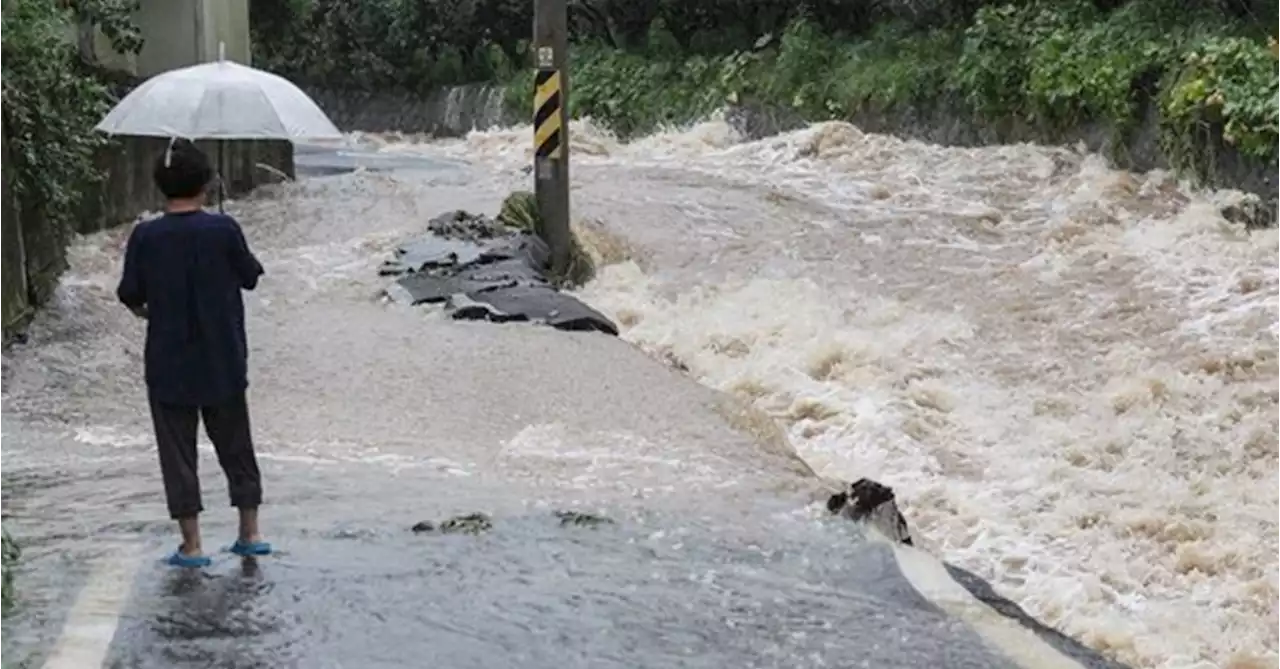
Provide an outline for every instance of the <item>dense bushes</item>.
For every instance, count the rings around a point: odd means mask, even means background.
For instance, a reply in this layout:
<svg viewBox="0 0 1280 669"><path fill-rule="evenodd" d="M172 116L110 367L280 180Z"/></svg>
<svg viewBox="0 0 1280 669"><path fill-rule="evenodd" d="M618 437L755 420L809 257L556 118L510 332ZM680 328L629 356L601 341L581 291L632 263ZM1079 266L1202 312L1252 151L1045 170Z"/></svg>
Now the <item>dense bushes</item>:
<svg viewBox="0 0 1280 669"><path fill-rule="evenodd" d="M1182 168L1205 174L1211 167L1209 156L1200 147L1213 145L1219 132L1226 143L1234 146L1244 155L1275 162L1277 150L1277 126L1280 121L1277 100L1280 93L1277 77L1277 44L1273 37L1264 49L1257 41L1238 37L1224 37L1202 40L1182 54L1181 68L1174 70L1161 94L1161 109L1165 126L1165 151Z"/></svg>
<svg viewBox="0 0 1280 669"><path fill-rule="evenodd" d="M255 0L250 5L255 64L303 82L346 89L428 91L439 86L498 78L511 75L526 49L531 31L531 3L520 0L484 0L477 2L428 2L421 0Z"/></svg>
<svg viewBox="0 0 1280 669"><path fill-rule="evenodd" d="M141 38L129 15L136 3L123 0L80 0L60 3L53 0L15 0L5 4L3 15L3 112L4 134L13 171L10 183L26 214L41 216L52 233L65 238L72 229L83 204L84 193L101 178L94 161L95 151L108 140L92 129L110 106L110 92L91 64L83 61L72 36L78 24L98 26L120 53L132 53L141 48Z"/></svg>
<svg viewBox="0 0 1280 669"><path fill-rule="evenodd" d="M850 118L862 112L947 106L949 111L994 120L1006 119L1038 128L1047 136L1092 121L1103 122L1121 135L1137 127L1148 104L1158 107L1162 147L1175 166L1206 171L1208 153L1221 140L1251 159L1275 162L1278 121L1275 41L1211 11L1192 12L1156 2L1131 2L1107 13L1088 2L983 6L964 28L920 30L904 22L883 23L854 39L836 37L805 18L792 22L777 39L757 49L716 56L677 56L662 34L651 34L646 47L623 51L589 44L575 50L573 112L607 122L623 135L696 120L732 100L748 97L790 108L807 119ZM528 100L525 82L510 98Z"/></svg>
<svg viewBox="0 0 1280 669"><path fill-rule="evenodd" d="M360 0L253 0L250 5L255 60L259 65L311 84L353 89L422 91L439 86L499 78L524 64L531 34L534 3L529 0ZM984 0L662 0L568 0L571 40L594 43L614 49L647 49L654 24L663 25L668 45L678 54L713 56L753 49L762 36L778 36L788 24L802 17L834 34L855 35L884 20L895 19L919 29L965 22Z"/></svg>
<svg viewBox="0 0 1280 669"><path fill-rule="evenodd" d="M623 136L696 120L734 100L747 98L791 109L807 119L849 118L865 112L946 105L951 112L1033 126L1048 134L1092 121L1104 122L1120 135L1135 129L1150 104L1160 112L1162 147L1175 166L1205 171L1210 150L1224 142L1252 159L1275 162L1277 139L1276 23L1276 3L1263 0L805 0L570 0L571 33L574 40L572 113L606 122ZM257 55L266 65L310 84L346 89L426 91L441 85L495 80L508 82L508 101L522 111L528 108L530 77L524 65L533 8L527 0L478 0L462 3L409 0L266 0L253 3Z"/></svg>

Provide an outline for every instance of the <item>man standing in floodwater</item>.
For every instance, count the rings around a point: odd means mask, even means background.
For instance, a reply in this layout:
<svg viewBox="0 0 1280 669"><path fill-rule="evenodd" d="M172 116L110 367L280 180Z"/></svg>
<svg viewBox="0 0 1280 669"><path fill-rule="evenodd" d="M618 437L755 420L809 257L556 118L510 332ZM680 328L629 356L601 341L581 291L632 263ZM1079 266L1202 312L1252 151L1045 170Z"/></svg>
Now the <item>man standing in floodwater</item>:
<svg viewBox="0 0 1280 669"><path fill-rule="evenodd" d="M254 290L263 271L235 218L204 211L207 190L214 177L208 158L189 140L172 140L154 167L154 182L166 199L164 216L138 224L129 237L117 296L133 313L147 320L145 375L168 510L181 529L182 545L166 559L171 566L202 567L211 564L203 549L198 517L203 508L198 472L197 430L201 417L228 482L231 504L239 509L239 536L229 550L244 557L270 554L271 546L262 540L258 526L258 508L263 497L245 395L247 387L247 343L241 290Z"/></svg>

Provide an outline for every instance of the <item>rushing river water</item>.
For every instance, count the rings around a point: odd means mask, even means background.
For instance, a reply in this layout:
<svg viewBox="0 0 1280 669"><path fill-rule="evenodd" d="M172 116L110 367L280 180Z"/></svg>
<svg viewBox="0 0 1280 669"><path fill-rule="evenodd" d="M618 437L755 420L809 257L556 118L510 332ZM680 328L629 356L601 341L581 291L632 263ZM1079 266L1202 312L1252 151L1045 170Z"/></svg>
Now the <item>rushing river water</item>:
<svg viewBox="0 0 1280 669"><path fill-rule="evenodd" d="M871 476L897 487L918 533L936 552L993 580L1001 592L1088 643L1142 667L1277 666L1277 231L1247 233L1218 213L1240 194L1192 192L1163 172L1140 175L1111 170L1100 157L1030 145L949 149L827 124L761 141L739 143L725 123L713 122L621 146L589 124L575 126L574 214L599 220L632 245L637 261L608 267L581 295L622 322L625 338L664 358L680 360L702 382L747 399L786 425L796 450L820 473L843 478ZM526 130L487 133L419 149L484 162L513 173L529 161Z"/></svg>
<svg viewBox="0 0 1280 669"><path fill-rule="evenodd" d="M1233 194L1193 194L1165 176L1112 172L1098 158L1034 146L947 149L825 125L758 142L740 143L724 123L714 122L621 145L588 124L574 124L574 214L599 222L593 244L612 261L579 295L617 318L625 339L777 419L808 466L711 418L768 435L767 426L607 338L530 327L448 323L429 311L382 303L375 267L394 246L446 208L493 212L502 194L528 185L529 129L476 133L463 140L419 144L375 137L387 153L441 159L436 169L334 176L265 190L233 205L269 274L249 300L252 402L268 487L267 525L287 550L270 583L204 594L219 612L234 608L273 666L320 666L287 654L308 647L338 667L354 638L379 638L347 661L398 667L390 649L422 642L405 629L431 628L451 640L433 651L446 666L480 666L494 653L524 658L525 666L561 666L564 646L619 666L747 666L912 665L849 629L865 629L879 596L827 597L834 584L861 581L876 592L875 554L850 554L850 536L820 520L806 468L837 479L875 478L895 487L920 544L992 581L1004 595L1112 657L1144 667L1273 667L1277 648L1277 233L1244 233L1217 213ZM168 542L140 380L141 326L112 300L125 229L80 239L56 300L4 363L6 511L27 542L26 609L56 611L104 548L143 539L148 551ZM414 521L474 509L497 516L495 540L425 550L403 532ZM620 540L577 539L553 551L558 530L533 518L557 507L596 508L621 518ZM895 645L954 648L951 666L983 666L971 638L922 618L926 637ZM7 628L6 647L45 648L59 627L35 613ZM381 605L351 582L342 556L383 565L358 581L397 583ZM152 648L203 624L166 615L167 626L119 633ZM615 631L563 633L560 623L586 615ZM206 507L220 511L221 478L206 464ZM387 601L414 612L407 628L379 620ZM364 623L333 626L323 613L345 606ZM126 655L117 666L179 666ZM568 603L555 600L571 580L583 590ZM228 519L210 513L211 532L229 532ZM259 666L249 654L228 666Z"/></svg>

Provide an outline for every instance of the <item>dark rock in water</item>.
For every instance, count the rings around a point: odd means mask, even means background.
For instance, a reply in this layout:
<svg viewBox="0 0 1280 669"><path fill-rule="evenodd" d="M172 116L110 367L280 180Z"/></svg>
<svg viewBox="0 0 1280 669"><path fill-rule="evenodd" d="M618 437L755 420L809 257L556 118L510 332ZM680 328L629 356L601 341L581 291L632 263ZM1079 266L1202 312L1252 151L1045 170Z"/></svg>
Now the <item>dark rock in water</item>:
<svg viewBox="0 0 1280 669"><path fill-rule="evenodd" d="M865 478L857 481L850 485L848 492L841 492L831 496L828 501L827 506L830 513L842 515L854 521L871 525L890 539L908 545L913 545L908 524L897 508L894 494L891 488Z"/></svg>
<svg viewBox="0 0 1280 669"><path fill-rule="evenodd" d="M381 275L399 277L385 292L393 300L410 305L443 304L455 319L496 322L538 322L563 330L594 331L617 335L619 330L607 317L573 297L558 291L549 279L550 251L546 243L533 233L511 231L509 227L487 217L456 211L431 220L432 235L397 248L394 259L384 263L379 271Z"/></svg>
<svg viewBox="0 0 1280 669"><path fill-rule="evenodd" d="M574 511L556 511L555 514L560 521L561 526L573 526L594 528L604 525L610 525L615 524L613 520L606 517L593 514Z"/></svg>
<svg viewBox="0 0 1280 669"><path fill-rule="evenodd" d="M426 533L435 531L435 525L429 521L420 521L414 525L411 529L414 533Z"/></svg>
<svg viewBox="0 0 1280 669"><path fill-rule="evenodd" d="M1222 207L1220 213L1225 219L1234 223L1242 224L1248 229L1259 229L1273 227L1276 223L1274 210L1270 210L1256 195L1251 194L1238 202Z"/></svg>

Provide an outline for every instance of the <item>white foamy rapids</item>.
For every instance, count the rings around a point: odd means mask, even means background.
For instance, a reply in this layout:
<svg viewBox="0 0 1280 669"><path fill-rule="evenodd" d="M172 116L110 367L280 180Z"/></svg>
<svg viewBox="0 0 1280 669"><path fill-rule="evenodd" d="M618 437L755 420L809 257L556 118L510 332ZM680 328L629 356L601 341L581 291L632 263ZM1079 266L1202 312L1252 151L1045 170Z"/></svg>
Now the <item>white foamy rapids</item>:
<svg viewBox="0 0 1280 669"><path fill-rule="evenodd" d="M822 474L850 479L869 475L896 487L919 534L944 557L982 574L1032 613L1126 662L1145 667L1274 667L1277 663L1277 238L1275 230L1249 233L1223 219L1219 208L1244 196L1236 192L1197 192L1162 172L1138 175L1110 170L1101 158L1066 149L1021 145L970 149L941 147L861 132L848 124L832 123L745 144L720 120L623 144L589 122L573 124L575 212L600 220L641 254L640 262L608 266L581 296L618 319L626 338L667 360L679 360L703 382L749 400L788 427L794 447ZM515 176L530 160L530 129L518 127L436 144L395 147L467 158Z"/></svg>
<svg viewBox="0 0 1280 669"><path fill-rule="evenodd" d="M613 133L590 118L572 120L569 127L570 148L575 162L591 163L617 156L629 156L638 160L676 159L686 155L700 155L709 150L730 148L742 140L740 135L721 120L708 121L689 128L675 128L639 139L629 144L621 143ZM378 150L390 153L426 153L464 159L482 158L487 165L511 169L529 166L533 156L532 127L521 126L471 132L464 138L425 143L418 137L386 133L361 133L353 138Z"/></svg>

